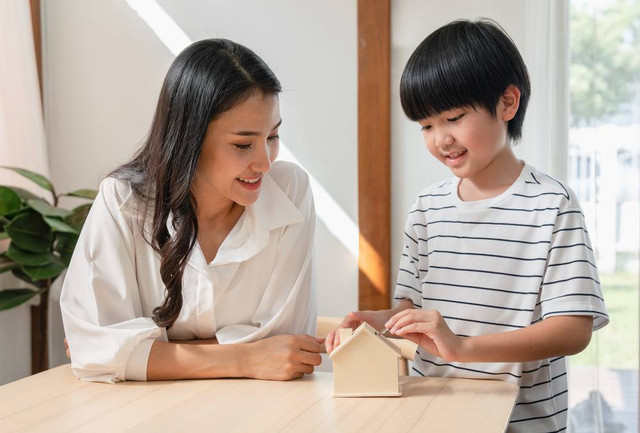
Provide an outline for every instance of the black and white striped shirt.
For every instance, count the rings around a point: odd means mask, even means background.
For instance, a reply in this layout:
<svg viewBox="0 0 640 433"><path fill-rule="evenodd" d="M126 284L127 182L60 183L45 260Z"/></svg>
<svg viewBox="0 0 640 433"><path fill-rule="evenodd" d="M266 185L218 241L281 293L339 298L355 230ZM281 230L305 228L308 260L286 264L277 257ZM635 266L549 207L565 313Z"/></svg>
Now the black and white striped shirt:
<svg viewBox="0 0 640 433"><path fill-rule="evenodd" d="M608 322L593 253L582 212L576 196L567 186L525 164L521 174L511 187L497 197L473 202L462 202L457 195L458 179L453 178L429 187L419 195L408 216L395 295L395 300L410 299L416 308L439 311L453 332L461 336L472 336L516 330L556 315L590 315L594 317L594 331ZM412 375L497 379L519 383L520 391L507 431L528 433L562 431L566 429L567 401L566 363L564 357L521 363L465 363L447 362L419 348L416 354Z"/></svg>

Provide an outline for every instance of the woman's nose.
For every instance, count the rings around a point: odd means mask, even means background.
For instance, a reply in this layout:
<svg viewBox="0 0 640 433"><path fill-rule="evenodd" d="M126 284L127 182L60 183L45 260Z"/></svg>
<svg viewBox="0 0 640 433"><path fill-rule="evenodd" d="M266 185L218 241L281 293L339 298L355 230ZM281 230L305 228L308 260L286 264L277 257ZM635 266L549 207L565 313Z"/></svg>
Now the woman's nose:
<svg viewBox="0 0 640 433"><path fill-rule="evenodd" d="M251 168L256 171L263 172L267 172L270 170L271 164L274 158L272 158L272 153L273 151L267 143L261 145L257 152L254 160L252 163Z"/></svg>

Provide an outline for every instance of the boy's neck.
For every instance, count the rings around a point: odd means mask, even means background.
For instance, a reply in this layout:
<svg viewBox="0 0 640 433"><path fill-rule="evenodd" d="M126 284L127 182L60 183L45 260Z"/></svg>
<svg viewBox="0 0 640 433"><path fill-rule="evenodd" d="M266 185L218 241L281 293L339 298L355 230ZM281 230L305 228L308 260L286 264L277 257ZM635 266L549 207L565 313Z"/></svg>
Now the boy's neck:
<svg viewBox="0 0 640 433"><path fill-rule="evenodd" d="M504 152L499 153L488 166L475 176L461 179L458 185L458 195L462 201L475 201L493 198L501 194L505 191L514 183L521 173L524 163L517 158L509 145Z"/></svg>

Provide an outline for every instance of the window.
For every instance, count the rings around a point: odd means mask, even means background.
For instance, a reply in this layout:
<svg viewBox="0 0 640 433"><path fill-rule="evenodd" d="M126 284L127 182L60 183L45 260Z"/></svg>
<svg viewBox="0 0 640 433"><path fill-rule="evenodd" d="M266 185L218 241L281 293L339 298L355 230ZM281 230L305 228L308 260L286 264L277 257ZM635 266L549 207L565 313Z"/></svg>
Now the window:
<svg viewBox="0 0 640 433"><path fill-rule="evenodd" d="M569 142L569 182L581 201L599 269L600 280L611 321L608 326L594 334L590 346L582 353L570 359L569 380L569 430L574 433L593 432L638 432L639 302L640 198L640 3L636 0L571 0L570 51L571 124Z"/></svg>

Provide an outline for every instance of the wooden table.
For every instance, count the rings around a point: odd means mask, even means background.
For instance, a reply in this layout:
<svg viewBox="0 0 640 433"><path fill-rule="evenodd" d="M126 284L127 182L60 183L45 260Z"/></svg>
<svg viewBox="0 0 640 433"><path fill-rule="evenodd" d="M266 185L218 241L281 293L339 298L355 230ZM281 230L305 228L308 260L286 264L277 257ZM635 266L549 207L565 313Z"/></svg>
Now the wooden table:
<svg viewBox="0 0 640 433"><path fill-rule="evenodd" d="M249 432L253 433L272 432L359 432L504 432L518 390L516 385L499 381L434 378L402 377L404 396L397 398L332 398L332 373L317 373L291 382L276 382L242 379L158 382L125 382L114 385L79 381L72 374L68 364L0 387L0 432L111 432Z"/></svg>

